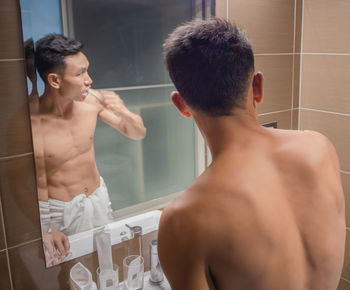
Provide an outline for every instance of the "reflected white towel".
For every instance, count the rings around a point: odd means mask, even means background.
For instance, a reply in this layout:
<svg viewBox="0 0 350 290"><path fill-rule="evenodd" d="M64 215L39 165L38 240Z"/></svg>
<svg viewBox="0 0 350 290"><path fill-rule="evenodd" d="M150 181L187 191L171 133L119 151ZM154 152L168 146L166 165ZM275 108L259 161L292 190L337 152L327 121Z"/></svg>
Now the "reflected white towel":
<svg viewBox="0 0 350 290"><path fill-rule="evenodd" d="M39 203L40 215L41 225L42 231L47 232L49 231L50 225L50 217L49 202L45 201L40 201L39 199Z"/></svg>
<svg viewBox="0 0 350 290"><path fill-rule="evenodd" d="M69 202L65 202L54 199L49 199L51 222L57 229L67 235L73 234L91 229L95 227L103 225L113 221L112 210L107 188L101 176L100 178L100 185L92 194L87 197L85 194L80 194L76 196Z"/></svg>

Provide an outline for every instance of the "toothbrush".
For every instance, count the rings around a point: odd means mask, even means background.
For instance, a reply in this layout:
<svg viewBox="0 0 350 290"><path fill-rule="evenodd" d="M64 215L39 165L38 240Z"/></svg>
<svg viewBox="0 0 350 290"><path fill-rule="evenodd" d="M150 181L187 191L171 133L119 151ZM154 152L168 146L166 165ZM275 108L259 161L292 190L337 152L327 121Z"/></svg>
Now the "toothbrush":
<svg viewBox="0 0 350 290"><path fill-rule="evenodd" d="M100 96L96 93L90 89L87 91L94 96L99 100L102 101L101 96Z"/></svg>

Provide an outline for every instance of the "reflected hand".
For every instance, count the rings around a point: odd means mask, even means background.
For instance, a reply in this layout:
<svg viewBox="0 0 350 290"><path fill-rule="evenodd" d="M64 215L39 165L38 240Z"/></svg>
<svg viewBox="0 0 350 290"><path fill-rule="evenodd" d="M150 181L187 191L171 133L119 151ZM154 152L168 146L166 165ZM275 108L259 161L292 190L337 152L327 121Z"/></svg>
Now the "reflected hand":
<svg viewBox="0 0 350 290"><path fill-rule="evenodd" d="M110 110L116 114L127 112L129 112L123 101L120 97L119 95L112 91L98 91L102 97L102 102L105 108L106 108L109 110Z"/></svg>
<svg viewBox="0 0 350 290"><path fill-rule="evenodd" d="M70 246L68 238L66 235L59 231L53 226L51 226L52 236L52 240L54 247L56 251L56 256L62 261L66 258L69 253ZM58 254L57 252L58 249Z"/></svg>

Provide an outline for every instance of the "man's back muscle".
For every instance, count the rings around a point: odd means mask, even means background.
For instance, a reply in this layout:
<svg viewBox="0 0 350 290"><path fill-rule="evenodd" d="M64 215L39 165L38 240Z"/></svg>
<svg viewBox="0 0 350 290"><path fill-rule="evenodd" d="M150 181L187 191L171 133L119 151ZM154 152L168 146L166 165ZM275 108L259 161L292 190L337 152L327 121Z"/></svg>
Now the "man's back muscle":
<svg viewBox="0 0 350 290"><path fill-rule="evenodd" d="M335 289L340 274L339 261L343 256L343 241L338 237L345 233L344 212L342 205L342 192L336 171L331 160L328 145L320 136L308 136L313 133L292 133L278 130L270 134L267 142L256 140L256 146L250 146L234 154L221 154L208 169L166 213L174 219L175 234L178 229L181 234L180 239L190 239L186 248L194 257L199 250L205 258L200 270L210 274L201 273L199 279L206 279L218 289L282 289L287 290L310 289ZM160 248L162 243L162 232L160 232ZM187 227L190 236L185 236ZM176 238L176 244L182 243Z"/></svg>

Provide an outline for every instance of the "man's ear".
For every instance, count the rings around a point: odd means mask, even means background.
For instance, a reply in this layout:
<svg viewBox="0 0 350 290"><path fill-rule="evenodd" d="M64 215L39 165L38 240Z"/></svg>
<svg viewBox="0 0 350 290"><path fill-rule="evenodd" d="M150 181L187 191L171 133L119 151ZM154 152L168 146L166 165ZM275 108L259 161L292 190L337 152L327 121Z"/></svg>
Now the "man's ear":
<svg viewBox="0 0 350 290"><path fill-rule="evenodd" d="M47 77L48 84L52 87L56 89L59 89L60 88L61 80L59 75L55 73L49 73Z"/></svg>
<svg viewBox="0 0 350 290"><path fill-rule="evenodd" d="M253 94L254 102L257 103L261 103L263 98L263 85L264 81L263 74L259 72L255 74L253 78Z"/></svg>
<svg viewBox="0 0 350 290"><path fill-rule="evenodd" d="M187 105L181 96L178 91L175 91L171 93L171 98L173 103L177 108L180 113L184 116L188 118L192 115Z"/></svg>

